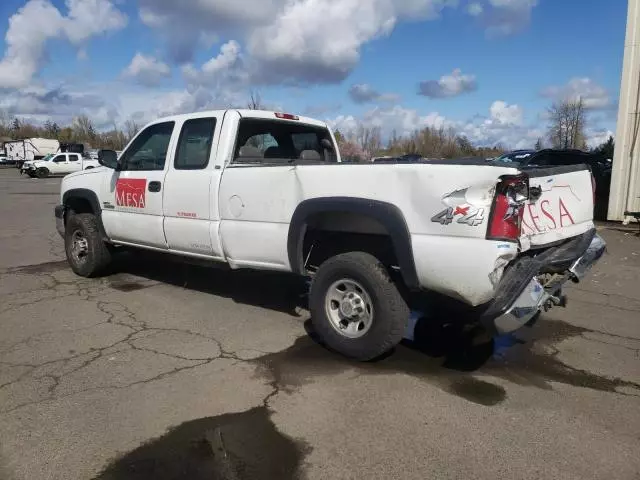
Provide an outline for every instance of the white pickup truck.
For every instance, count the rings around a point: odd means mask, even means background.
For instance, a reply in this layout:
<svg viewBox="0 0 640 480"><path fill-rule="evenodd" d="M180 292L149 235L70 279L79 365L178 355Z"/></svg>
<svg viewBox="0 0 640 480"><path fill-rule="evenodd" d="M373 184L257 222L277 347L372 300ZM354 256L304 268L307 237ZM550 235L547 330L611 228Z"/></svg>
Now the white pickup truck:
<svg viewBox="0 0 640 480"><path fill-rule="evenodd" d="M314 328L328 346L354 359L368 360L385 353L402 339L412 306L425 295L453 299L455 304L472 307L475 323L483 325L490 334L513 331L530 322L544 308L563 303L562 286L569 281L579 282L606 249L593 225L593 179L587 166L521 169L463 160L362 164L342 163L333 134L324 122L289 114L249 110L226 110L167 117L145 126L118 157L112 150L100 152L101 167L67 176L62 180L60 203L55 209L57 229L64 238L68 261L75 274L88 277L102 273L118 246L135 247L227 264L233 269L246 268L290 272L312 278L309 301Z"/></svg>
<svg viewBox="0 0 640 480"><path fill-rule="evenodd" d="M45 178L51 176L58 176L65 175L83 170L89 170L100 166L98 161L85 158L80 153L60 153L56 154L50 154L41 160L25 161L21 168L21 174L25 173L34 178Z"/></svg>

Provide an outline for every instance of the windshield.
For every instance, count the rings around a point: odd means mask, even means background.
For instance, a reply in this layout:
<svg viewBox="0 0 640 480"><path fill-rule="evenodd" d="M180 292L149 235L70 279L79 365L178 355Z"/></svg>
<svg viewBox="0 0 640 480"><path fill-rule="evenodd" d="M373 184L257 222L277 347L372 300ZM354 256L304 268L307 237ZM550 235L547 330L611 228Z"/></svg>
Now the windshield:
<svg viewBox="0 0 640 480"><path fill-rule="evenodd" d="M46 156L41 159L41 161L49 161L55 156L52 154L47 154Z"/></svg>

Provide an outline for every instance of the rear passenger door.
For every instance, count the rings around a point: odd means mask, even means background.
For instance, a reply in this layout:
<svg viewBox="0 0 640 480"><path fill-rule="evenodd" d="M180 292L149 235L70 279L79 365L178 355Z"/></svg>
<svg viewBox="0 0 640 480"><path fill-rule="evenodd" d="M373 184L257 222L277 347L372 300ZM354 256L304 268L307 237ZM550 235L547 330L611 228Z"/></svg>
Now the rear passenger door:
<svg viewBox="0 0 640 480"><path fill-rule="evenodd" d="M289 226L293 213L305 194L298 174L309 168L315 163L322 163L323 154L315 149L321 149L320 144L323 138L331 139L327 128L293 121L262 118L240 118L233 157L225 169L219 196L222 221L220 229L224 243L227 261L233 266L290 270L287 246Z"/></svg>
<svg viewBox="0 0 640 480"><path fill-rule="evenodd" d="M192 117L176 126L180 129L175 156L167 172L165 182L163 211L164 215L164 229L168 248L173 251L219 259L223 258L222 247L219 240L218 229L220 221L218 210L218 193L223 161L217 158L218 140L223 117L208 112L200 117Z"/></svg>
<svg viewBox="0 0 640 480"><path fill-rule="evenodd" d="M79 154L73 153L67 153L68 164L67 165L67 173L71 173L79 171L82 169L82 162Z"/></svg>

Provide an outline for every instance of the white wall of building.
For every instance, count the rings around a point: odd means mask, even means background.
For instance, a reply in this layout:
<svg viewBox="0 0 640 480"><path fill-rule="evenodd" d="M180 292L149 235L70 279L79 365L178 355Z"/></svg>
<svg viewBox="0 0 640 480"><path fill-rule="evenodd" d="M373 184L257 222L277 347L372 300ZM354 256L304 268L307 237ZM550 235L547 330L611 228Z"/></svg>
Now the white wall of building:
<svg viewBox="0 0 640 480"><path fill-rule="evenodd" d="M624 211L640 211L640 0L629 0L628 13L620 94L614 158L608 216L609 220L625 220Z"/></svg>

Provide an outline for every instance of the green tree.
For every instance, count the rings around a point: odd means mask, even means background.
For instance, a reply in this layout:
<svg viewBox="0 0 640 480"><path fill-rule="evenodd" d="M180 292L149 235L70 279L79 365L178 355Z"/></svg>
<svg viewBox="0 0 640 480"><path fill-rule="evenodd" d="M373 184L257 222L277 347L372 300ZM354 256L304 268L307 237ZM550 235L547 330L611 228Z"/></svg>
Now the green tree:
<svg viewBox="0 0 640 480"><path fill-rule="evenodd" d="M614 151L615 144L613 136L609 136L608 140L597 147L592 152L599 154L608 159L613 159Z"/></svg>

